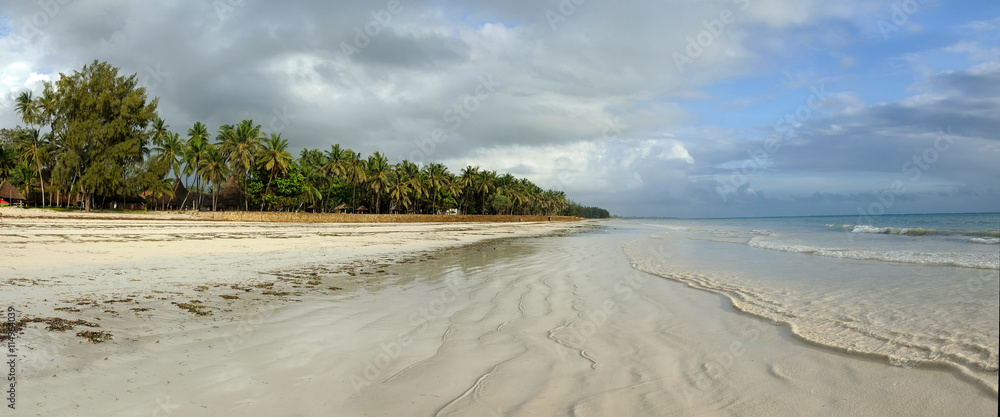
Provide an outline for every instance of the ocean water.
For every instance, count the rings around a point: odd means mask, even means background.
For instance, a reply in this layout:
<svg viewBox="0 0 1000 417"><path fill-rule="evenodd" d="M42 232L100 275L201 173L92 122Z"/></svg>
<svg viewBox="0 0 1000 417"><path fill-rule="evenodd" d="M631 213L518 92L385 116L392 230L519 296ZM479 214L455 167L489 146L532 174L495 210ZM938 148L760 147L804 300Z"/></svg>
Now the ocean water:
<svg viewBox="0 0 1000 417"><path fill-rule="evenodd" d="M636 269L683 282L689 286L726 295L737 310L790 326L795 335L813 344L843 352L883 359L896 366L935 366L953 369L996 390L996 381L1000 324L1000 213L976 214L887 215L871 218L848 216L687 220L629 220L624 222L649 234L626 245L625 252Z"/></svg>

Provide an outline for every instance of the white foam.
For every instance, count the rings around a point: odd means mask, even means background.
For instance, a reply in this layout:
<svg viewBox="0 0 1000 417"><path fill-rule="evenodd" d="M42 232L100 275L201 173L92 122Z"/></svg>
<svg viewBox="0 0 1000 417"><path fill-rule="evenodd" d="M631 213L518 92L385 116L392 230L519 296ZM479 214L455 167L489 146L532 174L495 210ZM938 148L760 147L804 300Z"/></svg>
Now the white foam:
<svg viewBox="0 0 1000 417"><path fill-rule="evenodd" d="M981 269L1000 269L1000 258L990 254L968 253L904 251L880 251L839 248L829 248L800 245L785 244L767 240L762 235L751 239L746 245L754 248L787 252L808 254L845 259L867 260L928 265L945 265Z"/></svg>
<svg viewBox="0 0 1000 417"><path fill-rule="evenodd" d="M988 311L995 311L995 297L992 302L986 289L995 288L995 282L977 277L992 274L964 271L955 275L969 278L960 285L977 284L976 291L943 284L936 279L927 280L932 274L901 286L889 277L838 280L835 273L827 274L804 267L810 263L804 261L800 272L816 282L773 280L754 268L697 272L700 262L673 264L654 263L650 241L634 241L626 245L625 252L635 268L681 282L693 287L722 294L728 298L735 310L788 325L794 334L813 343L846 352L880 358L895 366L954 366L962 372L968 370L975 380L980 380L975 372L995 372L997 368L996 329L991 330L989 316L978 308L986 305ZM960 254L923 253L916 251L866 251L844 248L821 248L758 236L746 244L755 248L852 259L871 259L895 262L941 264L940 254L957 258ZM844 263L845 271L891 272L894 268ZM997 386L986 377L984 384L994 394ZM756 255L751 257L772 260L777 258Z"/></svg>
<svg viewBox="0 0 1000 417"><path fill-rule="evenodd" d="M986 244L1000 244L1000 238L972 238L970 241L971 243Z"/></svg>

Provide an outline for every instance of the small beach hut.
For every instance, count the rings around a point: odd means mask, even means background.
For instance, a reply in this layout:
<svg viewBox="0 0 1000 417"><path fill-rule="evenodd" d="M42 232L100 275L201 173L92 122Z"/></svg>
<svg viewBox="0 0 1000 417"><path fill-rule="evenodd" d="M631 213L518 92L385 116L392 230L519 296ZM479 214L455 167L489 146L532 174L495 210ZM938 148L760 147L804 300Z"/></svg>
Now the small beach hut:
<svg viewBox="0 0 1000 417"><path fill-rule="evenodd" d="M233 177L230 177L225 186L219 193L218 198L218 206L224 210L237 210L245 207L246 203L246 195Z"/></svg>
<svg viewBox="0 0 1000 417"><path fill-rule="evenodd" d="M363 214L368 212L369 210L363 204L356 209L357 214L358 213L359 213Z"/></svg>
<svg viewBox="0 0 1000 417"><path fill-rule="evenodd" d="M6 200L9 204L18 205L23 205L26 199L15 187L5 180L0 185L0 198Z"/></svg>
<svg viewBox="0 0 1000 417"><path fill-rule="evenodd" d="M181 209L185 199L188 195L188 191L181 181L180 179L175 179L173 186L172 184L173 195L165 194L156 200L155 204L159 205L169 210Z"/></svg>
<svg viewBox="0 0 1000 417"><path fill-rule="evenodd" d="M395 204L393 204L390 208L390 213L393 214L400 214L401 212L400 208Z"/></svg>
<svg viewBox="0 0 1000 417"><path fill-rule="evenodd" d="M351 207L345 203L335 207L335 210L343 214L345 213L352 208Z"/></svg>

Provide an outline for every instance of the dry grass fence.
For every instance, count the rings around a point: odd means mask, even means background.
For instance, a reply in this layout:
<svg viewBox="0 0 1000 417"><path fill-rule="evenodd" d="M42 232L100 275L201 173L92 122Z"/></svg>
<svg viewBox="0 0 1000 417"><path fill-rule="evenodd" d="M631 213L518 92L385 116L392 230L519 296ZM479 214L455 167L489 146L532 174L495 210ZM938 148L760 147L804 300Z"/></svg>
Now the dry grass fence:
<svg viewBox="0 0 1000 417"><path fill-rule="evenodd" d="M208 220L258 222L318 223L439 223L462 222L520 222L573 221L582 220L578 217L564 216L500 215L442 215L420 214L350 214L328 213L276 212L261 212L228 211L224 212L188 212L201 219Z"/></svg>

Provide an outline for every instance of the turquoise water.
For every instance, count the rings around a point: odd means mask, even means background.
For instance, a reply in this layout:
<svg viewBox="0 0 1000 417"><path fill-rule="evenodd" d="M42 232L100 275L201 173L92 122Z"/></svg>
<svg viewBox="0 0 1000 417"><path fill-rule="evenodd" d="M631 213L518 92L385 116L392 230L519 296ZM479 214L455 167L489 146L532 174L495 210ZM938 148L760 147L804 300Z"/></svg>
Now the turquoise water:
<svg viewBox="0 0 1000 417"><path fill-rule="evenodd" d="M685 220L631 220L620 222L647 235L626 246L626 251L635 268L683 282L693 287L726 295L738 310L791 326L796 335L813 343L846 352L881 358L898 366L937 365L955 368L985 381L996 380L1000 309L1000 213L879 216L871 219L852 216Z"/></svg>

